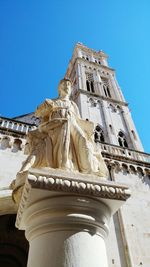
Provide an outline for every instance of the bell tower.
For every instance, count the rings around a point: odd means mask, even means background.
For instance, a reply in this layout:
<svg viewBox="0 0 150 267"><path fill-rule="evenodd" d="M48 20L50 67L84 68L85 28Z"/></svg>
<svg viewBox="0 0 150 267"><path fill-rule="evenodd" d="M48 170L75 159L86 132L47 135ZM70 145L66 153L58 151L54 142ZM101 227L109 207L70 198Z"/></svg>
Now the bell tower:
<svg viewBox="0 0 150 267"><path fill-rule="evenodd" d="M79 108L82 119L93 121L95 128L94 136L97 147L102 154L109 170L111 180L125 184L131 189L131 197L123 207L116 213L111 221L111 231L107 243L107 247L109 263L109 267L130 267L141 266L148 267L150 262L149 252L150 240L149 231L150 227L149 212L148 208L150 204L149 198L150 178L150 155L145 153L131 116L129 108L116 79L115 72L108 64L108 56L102 51L95 51L78 42L75 48L65 76L73 82L72 98L76 103Z"/></svg>
<svg viewBox="0 0 150 267"><path fill-rule="evenodd" d="M140 151L144 151L129 110L128 104L125 100L120 88L117 82L115 75L115 70L108 66L108 56L102 51L95 51L86 47L79 42L75 47L72 58L69 64L66 76L70 78L73 83L73 87L72 98L77 104L80 110L81 116L84 119L93 121L95 125L95 142L103 142L114 145Z"/></svg>

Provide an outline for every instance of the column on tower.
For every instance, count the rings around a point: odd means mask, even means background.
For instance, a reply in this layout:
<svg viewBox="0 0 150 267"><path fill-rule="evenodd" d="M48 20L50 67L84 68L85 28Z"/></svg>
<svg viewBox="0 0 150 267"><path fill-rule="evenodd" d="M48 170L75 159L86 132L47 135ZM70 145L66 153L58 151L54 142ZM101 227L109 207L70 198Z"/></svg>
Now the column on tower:
<svg viewBox="0 0 150 267"><path fill-rule="evenodd" d="M110 130L109 124L109 120L107 112L107 102L105 101L101 101L101 107L104 120L106 130L107 136L107 142L112 143L111 131Z"/></svg>
<svg viewBox="0 0 150 267"><path fill-rule="evenodd" d="M86 90L86 79L84 67L80 62L77 62L77 72L79 83L79 89Z"/></svg>
<svg viewBox="0 0 150 267"><path fill-rule="evenodd" d="M107 110L109 118L109 128L111 136L111 144L118 145L117 135L118 133L116 127L116 119L115 121L112 115L112 112L110 106L112 106L111 103L108 103L107 108ZM115 108L114 109L115 111Z"/></svg>
<svg viewBox="0 0 150 267"><path fill-rule="evenodd" d="M114 83L114 84L116 87L123 102L125 102L125 99L123 94L121 90L117 80L115 76L116 75L112 75L112 79Z"/></svg>
<svg viewBox="0 0 150 267"><path fill-rule="evenodd" d="M99 96L101 93L101 85L100 85L102 81L101 82L101 78L97 69L95 72L95 91Z"/></svg>
<svg viewBox="0 0 150 267"><path fill-rule="evenodd" d="M78 83L79 89L83 88L82 87L82 77L81 72L80 63L77 63L77 69Z"/></svg>
<svg viewBox="0 0 150 267"><path fill-rule="evenodd" d="M109 75L110 81L114 90L113 90L116 100L123 101L124 102L125 101L123 96L120 91L119 87L117 86L116 82L112 73L109 73Z"/></svg>
<svg viewBox="0 0 150 267"><path fill-rule="evenodd" d="M126 126L129 138L130 138L131 145L133 149L141 151L144 151L143 147L137 133L132 119L131 118L128 107L122 106L122 117ZM133 135L134 132L134 137ZM137 142L136 140L137 138Z"/></svg>

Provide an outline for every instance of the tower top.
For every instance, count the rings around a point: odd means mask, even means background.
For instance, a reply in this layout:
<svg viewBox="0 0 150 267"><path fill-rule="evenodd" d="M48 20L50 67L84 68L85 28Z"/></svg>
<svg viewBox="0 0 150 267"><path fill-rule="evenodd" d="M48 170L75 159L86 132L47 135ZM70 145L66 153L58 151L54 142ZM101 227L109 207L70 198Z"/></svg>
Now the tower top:
<svg viewBox="0 0 150 267"><path fill-rule="evenodd" d="M93 49L89 48L85 45L79 42L75 45L72 57L69 63L67 71L65 77L70 77L70 76L75 64L79 61L81 62L81 61L87 64L93 65L94 68L99 68L100 66L106 70L109 70L113 75L114 73L114 69L110 68L108 65L108 55L104 52L101 50L97 51Z"/></svg>
<svg viewBox="0 0 150 267"><path fill-rule="evenodd" d="M82 43L80 42L79 42L75 45L74 52L79 49L80 50L90 53L92 53L97 56L102 56L103 57L108 58L108 56L103 50L99 50L97 51L88 47Z"/></svg>

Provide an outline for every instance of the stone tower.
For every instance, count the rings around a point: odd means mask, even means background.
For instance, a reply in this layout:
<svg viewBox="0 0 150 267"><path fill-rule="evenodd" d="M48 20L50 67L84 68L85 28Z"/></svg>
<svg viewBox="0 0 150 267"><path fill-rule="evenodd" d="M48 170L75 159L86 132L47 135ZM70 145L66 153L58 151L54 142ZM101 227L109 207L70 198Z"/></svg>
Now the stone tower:
<svg viewBox="0 0 150 267"><path fill-rule="evenodd" d="M110 180L125 184L131 189L132 195L125 205L114 215L110 223L110 233L107 242L107 251L109 267L139 267L137 266L150 267L150 261L149 251L150 243L150 218L149 214L150 200L149 193L150 179L150 155L144 152L143 148L131 116L128 105L123 96L115 77L115 71L107 65L107 55L101 51L96 52L79 43L75 47L72 58L70 62L66 73L66 77L70 78L73 84L72 98L78 105L82 119L93 121L95 125L95 129L94 136L97 147L102 154L108 167ZM0 226L0 265L6 266L25 267L27 258L28 245L22 233L14 227L16 207L11 198L12 191L10 185L26 156L24 152L26 151L26 136L27 132L36 128L38 124L38 120L33 113L11 119L3 117L0 118Z"/></svg>
<svg viewBox="0 0 150 267"><path fill-rule="evenodd" d="M109 67L107 60L108 56L104 52L100 51L97 52L82 45L78 44L75 48L71 61L70 61L66 75L68 77L72 80L74 89L72 95L73 99L77 104L80 109L80 112L83 119L87 119L93 121L95 124L95 129L96 131L95 136L96 142L101 141L109 144L123 147L139 151L143 151L143 148L129 111L128 105L124 98L120 88L115 77L115 70Z"/></svg>
<svg viewBox="0 0 150 267"><path fill-rule="evenodd" d="M109 67L107 60L108 56L102 51L95 51L87 47L80 43L78 43L75 48L66 73L66 77L70 78L73 84L73 88L72 97L78 106L83 119L93 121L95 125L95 131L94 136L96 144L101 150L107 164L110 174L110 179L118 182L125 183L132 189L132 197L127 203L114 217L111 223L113 230L108 242L108 248L109 262L110 266L125 267L129 267L141 266L148 267L150 263L150 259L148 255L148 243L150 246L149 228L150 230L150 221L148 208L150 204L149 191L149 187L150 183L149 179L150 169L150 155L143 152L143 147L137 132L127 103L117 82L115 75L115 70Z"/></svg>

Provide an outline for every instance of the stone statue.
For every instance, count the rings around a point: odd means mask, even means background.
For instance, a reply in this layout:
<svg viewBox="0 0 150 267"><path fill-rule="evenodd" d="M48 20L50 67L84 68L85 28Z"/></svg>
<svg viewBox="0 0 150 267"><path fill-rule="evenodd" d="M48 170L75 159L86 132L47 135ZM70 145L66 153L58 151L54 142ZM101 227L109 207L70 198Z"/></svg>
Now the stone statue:
<svg viewBox="0 0 150 267"><path fill-rule="evenodd" d="M79 172L89 174L93 174L104 177L108 176L106 166L100 152L96 152L96 146L93 139L94 125L92 122L81 120L78 108L74 102L69 99L71 94L71 82L67 78L60 81L58 89L59 93L59 97L54 100L48 99L36 109L35 115L41 119L41 122L38 128L28 134L29 155L23 165L19 173L27 171L30 167L35 168L47 167Z"/></svg>

